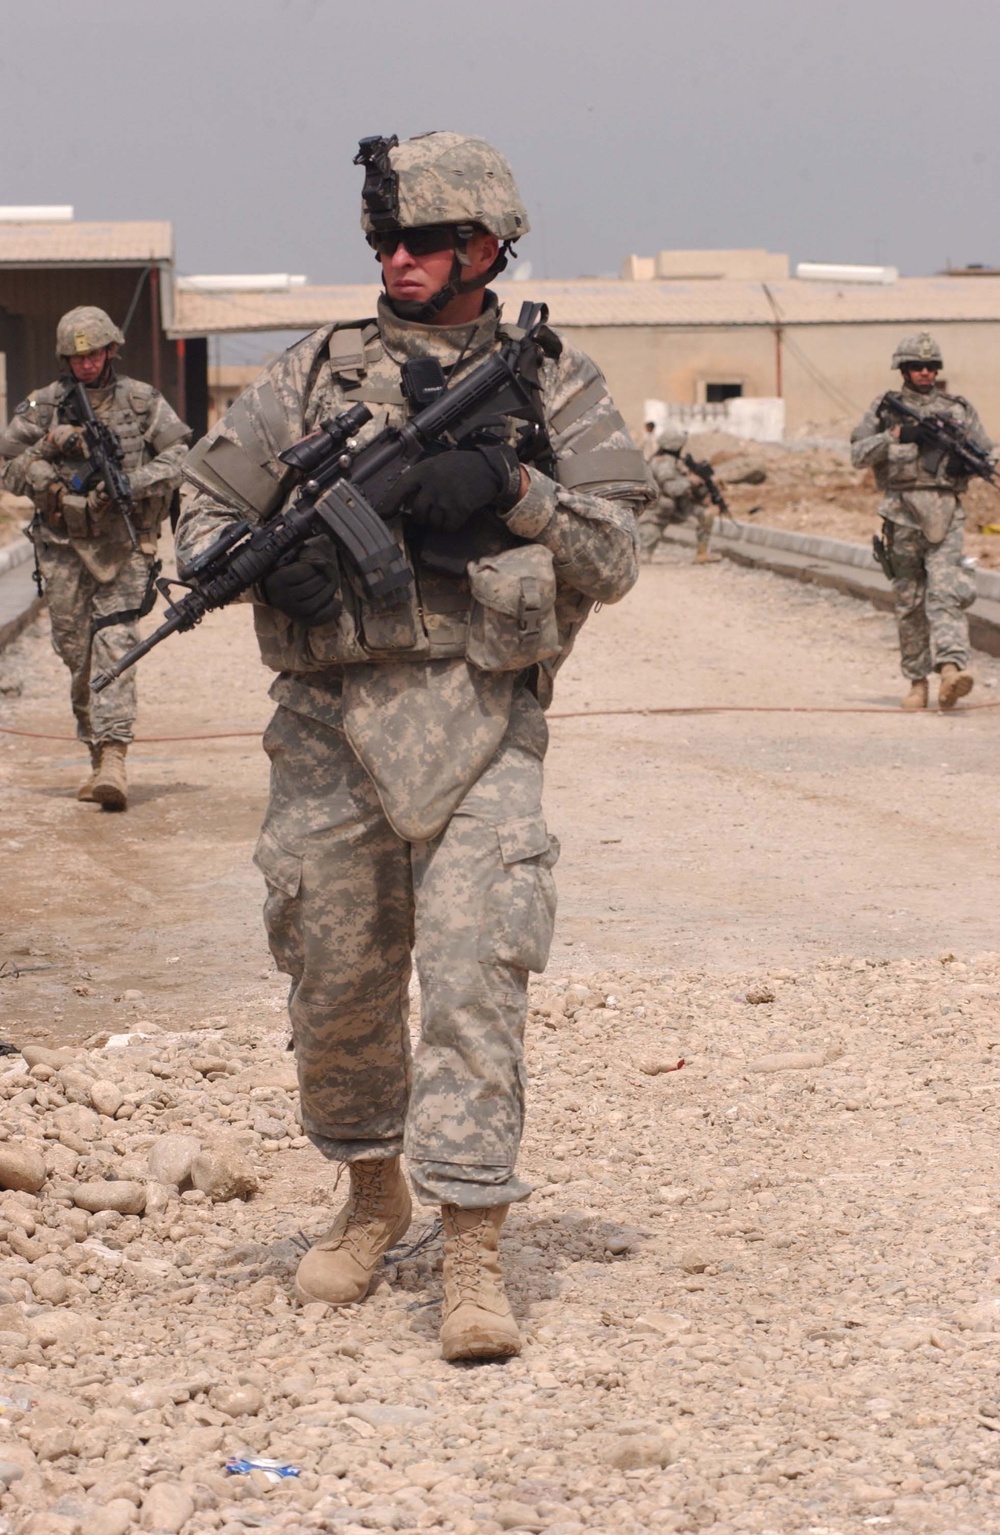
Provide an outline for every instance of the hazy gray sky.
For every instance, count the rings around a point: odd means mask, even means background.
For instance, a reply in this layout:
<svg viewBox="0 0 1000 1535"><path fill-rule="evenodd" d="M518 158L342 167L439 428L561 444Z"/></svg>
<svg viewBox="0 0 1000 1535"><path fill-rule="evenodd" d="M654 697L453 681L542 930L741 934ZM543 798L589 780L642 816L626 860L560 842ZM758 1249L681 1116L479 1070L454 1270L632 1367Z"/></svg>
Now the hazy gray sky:
<svg viewBox="0 0 1000 1535"><path fill-rule="evenodd" d="M624 255L672 247L760 245L803 259L892 262L912 274L955 262L1000 260L996 196L1000 155L1000 6L989 0L849 0L514 0L488 5L469 0L88 0L48 0L36 8L6 4L0 45L0 203L72 202L80 219L172 219L181 272L293 271L315 282L364 281L376 273L357 226L361 172L350 163L360 135L450 128L482 134L504 148L515 167L534 227L521 247L539 277L616 272Z"/></svg>

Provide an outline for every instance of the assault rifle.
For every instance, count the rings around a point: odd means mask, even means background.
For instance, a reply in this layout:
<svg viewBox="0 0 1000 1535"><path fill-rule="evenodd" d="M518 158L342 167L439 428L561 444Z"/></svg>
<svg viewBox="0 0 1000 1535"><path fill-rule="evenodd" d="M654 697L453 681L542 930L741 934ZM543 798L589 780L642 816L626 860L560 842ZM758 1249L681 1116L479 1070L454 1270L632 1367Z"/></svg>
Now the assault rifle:
<svg viewBox="0 0 1000 1535"><path fill-rule="evenodd" d="M76 475L70 485L71 492L85 495L100 481L103 485L108 501L124 521L133 550L138 550L139 544L133 519L134 501L128 477L122 468L123 452L120 441L113 429L96 417L85 386L75 379L64 397L63 409L71 424L78 427L85 444L90 463L87 470Z"/></svg>
<svg viewBox="0 0 1000 1535"><path fill-rule="evenodd" d="M949 459L948 470L955 478L968 477L980 477L995 487L1000 488L994 463L988 451L976 446L953 420L941 413L924 414L910 405L896 392L889 392L883 397L882 405L916 427L914 439L924 451L922 458L929 473L934 474L945 456Z"/></svg>
<svg viewBox="0 0 1000 1535"><path fill-rule="evenodd" d="M683 453L682 461L689 471L701 480L705 486L709 497L718 510L722 520L728 519L734 526L739 526L739 520L733 516L715 478L713 467L708 461L696 461L690 453ZM760 505L750 509L746 515L752 516L761 510Z"/></svg>
<svg viewBox="0 0 1000 1535"><path fill-rule="evenodd" d="M406 469L432 454L448 450L479 428L487 432L499 415L520 419L517 452L526 463L549 451L538 398L538 371L542 355L557 357L562 345L547 325L547 306L526 303L521 306L515 336L450 389L442 369L427 358L403 366L403 388L417 412L401 427L387 427L367 444L359 447L356 435L373 417L366 404L355 404L279 455L302 484L298 494L285 510L256 526L245 520L237 521L183 568L178 583L158 579L157 586L168 602L166 622L90 683L98 693L172 633L194 629L207 612L227 606L260 581L299 546L318 534L332 535L369 601L382 608L403 602L413 583L406 556L375 509ZM188 594L174 602L170 585L187 587Z"/></svg>

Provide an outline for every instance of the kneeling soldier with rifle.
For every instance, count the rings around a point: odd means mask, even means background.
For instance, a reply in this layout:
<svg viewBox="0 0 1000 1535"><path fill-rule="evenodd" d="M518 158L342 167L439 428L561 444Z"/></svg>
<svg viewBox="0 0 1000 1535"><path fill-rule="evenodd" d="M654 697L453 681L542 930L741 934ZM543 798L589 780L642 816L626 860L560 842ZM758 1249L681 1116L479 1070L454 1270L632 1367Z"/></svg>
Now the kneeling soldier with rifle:
<svg viewBox="0 0 1000 1535"><path fill-rule="evenodd" d="M497 1243L508 1206L531 1192L515 1171L524 1115L523 1041L529 972L544 969L553 929L557 844L547 831L540 796L553 675L595 603L620 600L637 578L635 512L650 496L645 468L593 362L549 332L535 305L507 324L488 285L529 223L507 160L483 140L440 131L399 144L395 137L362 139L362 222L386 287L375 316L323 327L291 348L244 394L190 456L176 547L191 593L173 605L164 628L185 629L250 581L257 634L277 709L263 740L272 763L270 799L255 858L266 879L265 920L273 956L291 978L290 1011L304 1128L321 1153L350 1170L347 1203L298 1266L298 1296L336 1306L360 1302L412 1217L401 1152L417 1199L440 1207L445 1237L442 1349L446 1359L507 1357L520 1351L519 1332L504 1290ZM421 1038L411 1061L408 1020L411 959L420 977Z"/></svg>
<svg viewBox="0 0 1000 1535"><path fill-rule="evenodd" d="M102 309L85 305L64 314L57 327L57 353L65 371L62 379L37 391L18 406L8 427L0 435L0 481L7 490L30 497L36 510L29 532L35 546L36 580L48 603L54 649L71 672L71 697L79 738L90 748L91 772L76 797L115 812L127 809L125 756L136 714L136 681L131 674L98 696L89 688L92 668L111 666L137 642L136 621L153 607L158 533L180 481L180 467L190 433L160 393L150 385L116 374L114 360L125 337Z"/></svg>
<svg viewBox="0 0 1000 1535"><path fill-rule="evenodd" d="M966 612L977 596L973 573L963 560L964 514L960 498L974 474L994 483L995 450L970 402L939 390L936 379L943 360L935 339L924 331L901 341L891 362L903 372L903 390L887 392L874 401L851 437L854 467L871 466L883 495L880 511L883 519L882 537L873 539L875 555L893 585L903 673L912 686L901 702L905 710L925 709L928 704L928 676L933 669L940 673L938 707L947 711L972 689L974 680L968 668L969 634Z"/></svg>

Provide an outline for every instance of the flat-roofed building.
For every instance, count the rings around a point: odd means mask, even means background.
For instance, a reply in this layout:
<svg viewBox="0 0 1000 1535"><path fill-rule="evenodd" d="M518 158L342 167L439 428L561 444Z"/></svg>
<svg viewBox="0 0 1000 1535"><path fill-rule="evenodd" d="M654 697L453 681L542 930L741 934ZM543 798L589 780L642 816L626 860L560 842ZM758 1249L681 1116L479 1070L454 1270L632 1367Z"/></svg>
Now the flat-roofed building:
<svg viewBox="0 0 1000 1535"><path fill-rule="evenodd" d="M661 277L502 281L495 284L509 318L515 318L522 298L546 302L555 328L591 355L604 372L629 426L638 433L650 398L679 406L720 406L733 397L783 400L787 436L846 437L874 395L900 382L888 365L899 337L925 327L936 334L944 351L946 388L973 398L992 434L1000 436L1000 276L945 275L896 279L891 268L840 268L823 265L824 277ZM334 320L350 321L373 314L380 288L370 285L324 287L303 285L279 292L177 292L170 334L181 338L242 331L305 331ZM785 265L788 258L750 252Z"/></svg>
<svg viewBox="0 0 1000 1535"><path fill-rule="evenodd" d="M126 333L125 367L132 375L156 384L183 416L190 409L192 381L197 402L199 383L204 394L204 341L178 347L167 337L172 318L174 247L172 225L165 221L103 222L74 221L71 208L0 208L0 421L32 389L51 381L56 374L55 331L59 316L77 305L93 304L103 308Z"/></svg>

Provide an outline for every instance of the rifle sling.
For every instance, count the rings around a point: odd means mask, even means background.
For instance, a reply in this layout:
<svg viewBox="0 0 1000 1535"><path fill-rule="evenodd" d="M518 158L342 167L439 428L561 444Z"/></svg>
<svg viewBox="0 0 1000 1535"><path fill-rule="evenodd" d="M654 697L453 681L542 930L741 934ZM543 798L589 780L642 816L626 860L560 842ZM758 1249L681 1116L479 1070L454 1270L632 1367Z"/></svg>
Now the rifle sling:
<svg viewBox="0 0 1000 1535"><path fill-rule="evenodd" d="M162 569L162 562L157 558L150 563L146 587L140 603L136 608L116 611L98 618L91 618L90 635L91 641L99 631L110 626L133 623L146 616L153 610L156 598L156 581Z"/></svg>

